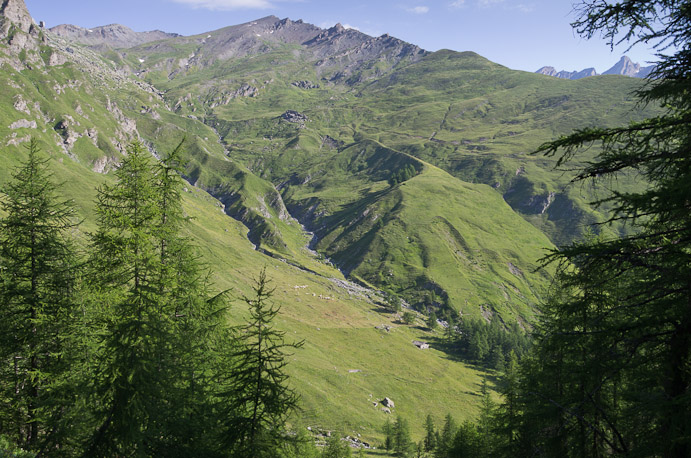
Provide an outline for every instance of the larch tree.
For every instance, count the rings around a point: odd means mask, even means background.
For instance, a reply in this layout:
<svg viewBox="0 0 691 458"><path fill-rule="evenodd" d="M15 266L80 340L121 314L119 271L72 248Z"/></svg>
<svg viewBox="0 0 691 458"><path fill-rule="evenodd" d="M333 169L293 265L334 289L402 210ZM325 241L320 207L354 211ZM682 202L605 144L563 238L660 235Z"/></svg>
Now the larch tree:
<svg viewBox="0 0 691 458"><path fill-rule="evenodd" d="M600 152L577 173L574 182L615 178L623 174L637 174L646 185L629 192L615 190L595 205L607 203L613 208L612 219L624 221L632 228L629 235L611 239L585 240L560 249L547 258L560 264L559 282L561 291L545 308L536 343L536 358L523 384L523 391L529 398L524 415L526 422L533 420L542 425L536 437L552 437L552 444L535 444L532 454L548 446L557 453L576 456L620 455L678 457L691 456L691 254L691 5L688 0L622 1L587 0L580 4L575 29L583 36L603 35L612 44L623 42L656 46L660 59L648 82L636 93L643 104L661 105L661 115L618 128L587 128L542 146L538 152L559 156L559 166L576 156L581 149L598 146Z"/></svg>
<svg viewBox="0 0 691 458"><path fill-rule="evenodd" d="M30 450L44 454L60 440L60 419L68 408L60 384L68 370L65 339L74 300L74 288L78 275L75 251L69 233L77 225L72 204L59 198L56 185L48 168L49 160L41 155L38 141L32 138L28 146L28 157L5 187L1 206L6 215L0 222L0 400L0 431L10 436L17 444Z"/></svg>
<svg viewBox="0 0 691 458"><path fill-rule="evenodd" d="M262 269L255 283L252 297L244 296L243 300L249 307L250 316L246 325L236 330L237 346L232 356L232 366L222 377L223 390L220 394L223 406L225 442L233 457L273 457L283 441L288 440L285 434L285 423L288 417L298 409L299 396L288 384L288 377L285 371L290 350L302 347L303 342L285 343L285 332L275 329L274 321L281 309L270 302L273 292L266 274L266 269Z"/></svg>
<svg viewBox="0 0 691 458"><path fill-rule="evenodd" d="M98 192L98 229L92 239L90 285L96 300L92 311L100 325L97 355L97 370L94 385L94 402L97 425L89 439L86 453L90 456L149 456L154 455L183 456L191 450L201 454L213 448L204 437L212 417L208 373L211 369L209 343L215 341L210 335L216 324L213 309L220 307L214 299L208 297L208 276L198 262L193 247L181 232L186 220L181 207L179 162L182 144L160 163L154 163L151 155L140 143L133 143L115 174L117 182L103 187Z"/></svg>

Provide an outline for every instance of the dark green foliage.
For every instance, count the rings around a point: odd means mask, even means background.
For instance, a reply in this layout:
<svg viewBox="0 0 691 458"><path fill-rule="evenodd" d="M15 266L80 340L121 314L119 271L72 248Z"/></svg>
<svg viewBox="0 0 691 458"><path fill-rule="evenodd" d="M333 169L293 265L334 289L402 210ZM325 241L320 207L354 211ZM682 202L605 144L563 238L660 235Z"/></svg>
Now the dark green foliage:
<svg viewBox="0 0 691 458"><path fill-rule="evenodd" d="M448 452L444 457L463 458L469 458L487 456L491 456L487 447L485 438L477 425L471 422L464 422L459 428L454 438L451 446Z"/></svg>
<svg viewBox="0 0 691 458"><path fill-rule="evenodd" d="M392 428L393 442L393 450L396 457L409 457L411 454L415 445L411 439L408 422L403 418L398 416Z"/></svg>
<svg viewBox="0 0 691 458"><path fill-rule="evenodd" d="M442 430L438 439L434 455L437 458L444 458L448 456L453 445L453 442L457 432L457 428L456 423L451 414L447 414Z"/></svg>
<svg viewBox="0 0 691 458"><path fill-rule="evenodd" d="M437 318L437 314L433 311L432 311L427 318L426 323L427 327L431 330L435 330L438 326Z"/></svg>
<svg viewBox="0 0 691 458"><path fill-rule="evenodd" d="M389 178L388 183L392 186L404 182L417 175L419 172L412 164L408 163L406 166L400 169L396 172Z"/></svg>
<svg viewBox="0 0 691 458"><path fill-rule="evenodd" d="M10 441L4 436L0 434L0 457L5 458L35 458L36 456L34 453L26 451L20 448L18 448Z"/></svg>
<svg viewBox="0 0 691 458"><path fill-rule="evenodd" d="M622 39L659 46L661 62L653 73L654 80L637 93L641 101L663 105L665 114L618 129L589 128L540 147L540 151L551 156L560 153L559 164L567 163L581 150L599 144L602 152L576 175L575 181L612 179L636 173L649 185L638 192L612 192L595 205L609 205L616 211L612 221L624 222L632 228L631 235L618 238L592 238L564 247L547 258L560 266L555 290L543 308L533 356L526 359L519 383L507 372L507 397L499 417L505 440L510 440L513 456L602 456L606 455L684 457L691 455L691 223L691 99L689 92L691 73L691 10L686 0L640 2L584 2L576 29L587 37L602 33L613 42Z"/></svg>
<svg viewBox="0 0 691 458"><path fill-rule="evenodd" d="M238 347L232 357L234 365L224 377L224 382L228 387L221 393L223 406L225 435L224 440L231 452L231 456L242 457L250 456L259 457L273 457L278 446L285 440L285 421L298 407L299 398L296 392L286 384L288 378L284 370L289 354L285 350L300 348L304 342L286 343L284 339L285 332L274 330L273 323L281 308L271 304L270 299L274 292L266 276L266 270L262 269L253 288L255 296L242 298L250 308L250 316L248 324L237 330Z"/></svg>
<svg viewBox="0 0 691 458"><path fill-rule="evenodd" d="M425 421L425 427L424 450L429 452L435 449L437 444L436 437L437 433L436 431L434 422L430 414L428 414Z"/></svg>
<svg viewBox="0 0 691 458"><path fill-rule="evenodd" d="M148 152L135 142L117 172L117 183L99 190L99 229L93 236L90 286L93 292L92 314L99 329L94 337L96 343L93 409L97 427L90 436L87 454L91 456L110 456L126 451L133 456L159 454L179 456L191 453L205 453L206 441L203 431L211 425L208 371L214 338L210 333L217 319L213 313L220 298L208 300L208 283L189 242L179 234L184 221L180 199L181 180L176 170L181 145L162 163L154 165Z"/></svg>
<svg viewBox="0 0 691 458"><path fill-rule="evenodd" d="M385 308L392 313L397 313L401 311L402 308L401 303L401 298L392 291L384 292Z"/></svg>
<svg viewBox="0 0 691 458"><path fill-rule="evenodd" d="M322 455L316 446L311 435L300 429L292 440L284 441L280 450L277 451L277 456L281 458L318 458Z"/></svg>
<svg viewBox="0 0 691 458"><path fill-rule="evenodd" d="M40 157L38 143L33 137L28 147L28 158L16 172L11 182L5 187L2 208L6 213L0 224L0 430L17 444L29 450L48 452L66 431L60 429L61 418L69 408L63 384L70 367L65 335L73 314L75 288L78 275L75 253L67 232L76 225L71 204L60 200L56 193L57 188L48 169L48 160Z"/></svg>
<svg viewBox="0 0 691 458"><path fill-rule="evenodd" d="M520 329L517 323L513 323L506 329L499 319L494 319L488 325L484 320L479 319L475 320L462 320L459 326L460 333L455 343L455 350L468 359L487 367L502 371L504 368L507 356L512 352L519 357L526 353L530 342L526 333Z"/></svg>
<svg viewBox="0 0 691 458"><path fill-rule="evenodd" d="M388 453L390 451L393 449L394 441L394 431L393 426L388 418L384 426L382 431L385 436L385 440L384 447Z"/></svg>
<svg viewBox="0 0 691 458"><path fill-rule="evenodd" d="M410 325L414 323L415 319L415 315L414 313L409 311L404 311L401 317L402 322L406 324L406 325Z"/></svg>
<svg viewBox="0 0 691 458"><path fill-rule="evenodd" d="M348 458L352 456L351 450L345 441L341 440L338 435L333 435L327 439L326 445L324 448L321 455L322 458Z"/></svg>
<svg viewBox="0 0 691 458"><path fill-rule="evenodd" d="M239 346L225 323L224 293L211 297L207 271L199 262L191 242L180 234L187 222L181 206L180 145L159 164L140 144L133 144L116 173L116 183L99 189L98 230L92 235L87 280L82 285L79 264L67 234L76 226L71 205L58 199L45 160L38 156L38 142L32 139L27 160L6 187L2 206L6 215L0 223L0 296L2 316L0 334L0 454L11 456L121 456L213 457L218 456L264 456L309 457L318 454L311 439L289 434L283 429L284 420L297 408L297 395L285 385L285 347L297 348L302 344L283 344L283 334L272 329L271 321L279 311L265 302L271 296L263 270L256 289L257 299L244 298L251 307L251 323L237 331L246 340ZM230 436L226 427L231 424L235 433L239 424L250 427L231 449L221 445ZM213 375L230 368L223 383ZM237 422L250 411L248 423Z"/></svg>
<svg viewBox="0 0 691 458"><path fill-rule="evenodd" d="M159 282L162 267L156 228L161 220L151 159L141 144L133 144L116 173L118 181L114 186L105 186L99 190L98 209L98 231L94 234L91 262L93 268L92 287L97 294L104 333L98 357L98 371L96 375L96 391L99 401L97 414L98 426L90 441L89 454L96 456L118 455L126 450L135 456L148 454L147 448L158 433L155 425L164 419L156 417L161 413L160 404L168 386L167 341L172 335L173 310L165 300L165 294Z"/></svg>

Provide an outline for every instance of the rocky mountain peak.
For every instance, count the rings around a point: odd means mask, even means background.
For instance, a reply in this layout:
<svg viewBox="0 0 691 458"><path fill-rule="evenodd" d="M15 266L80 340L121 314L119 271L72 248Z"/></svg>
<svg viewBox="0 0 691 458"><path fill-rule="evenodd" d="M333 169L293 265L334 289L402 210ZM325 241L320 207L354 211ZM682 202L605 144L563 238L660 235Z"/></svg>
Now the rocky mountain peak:
<svg viewBox="0 0 691 458"><path fill-rule="evenodd" d="M2 0L0 8L0 33L3 38L8 36L11 26L14 25L24 32L29 33L34 23L34 22L25 4L24 0Z"/></svg>
<svg viewBox="0 0 691 458"><path fill-rule="evenodd" d="M644 78L648 76L655 66L642 67L639 63L635 63L627 56L622 56L618 63L603 73L605 75L620 75L638 78ZM548 66L544 66L535 72L538 73L564 79L570 79L574 80L592 76L597 76L598 74L595 69L591 67L578 71L557 71L554 67Z"/></svg>
<svg viewBox="0 0 691 458"><path fill-rule="evenodd" d="M632 62L630 58L626 56L622 56L618 63L603 73L604 74L615 74L629 76L634 76L640 71L641 67L638 63Z"/></svg>

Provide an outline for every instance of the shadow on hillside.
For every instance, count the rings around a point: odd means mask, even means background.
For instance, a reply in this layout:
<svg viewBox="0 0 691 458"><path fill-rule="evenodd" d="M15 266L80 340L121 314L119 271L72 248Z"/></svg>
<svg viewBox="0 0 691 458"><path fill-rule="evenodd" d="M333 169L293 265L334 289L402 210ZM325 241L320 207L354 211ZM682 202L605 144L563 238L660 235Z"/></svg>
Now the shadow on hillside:
<svg viewBox="0 0 691 458"><path fill-rule="evenodd" d="M454 342L448 342L448 340L442 337L430 337L427 341L432 348L442 352L446 358L452 361L462 363L471 368L483 373L484 378L486 378L491 389L496 389L500 381L501 374L496 371L467 358ZM480 384L477 388L479 393Z"/></svg>

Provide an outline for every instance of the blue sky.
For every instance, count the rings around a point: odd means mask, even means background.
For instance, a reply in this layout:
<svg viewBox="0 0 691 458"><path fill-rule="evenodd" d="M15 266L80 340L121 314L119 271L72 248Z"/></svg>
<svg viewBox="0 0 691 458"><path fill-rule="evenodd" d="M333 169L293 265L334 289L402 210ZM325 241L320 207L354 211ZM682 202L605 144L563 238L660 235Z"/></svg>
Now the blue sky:
<svg viewBox="0 0 691 458"><path fill-rule="evenodd" d="M653 59L653 53L642 45L626 52L626 46L618 46L612 53L604 41L597 39L585 40L577 36L569 25L575 18L572 6L575 0L246 0L24 0L36 21L44 20L49 27L64 23L69 23L87 27L117 23L126 25L137 31L156 29L188 35L201 33L271 15L303 20L321 27L329 27L338 22L376 36L387 33L431 51L445 48L460 51L474 51L493 61L514 69L533 71L544 65L551 65L560 70L578 70L593 66L601 73L616 63L625 52L635 61L643 64Z"/></svg>

